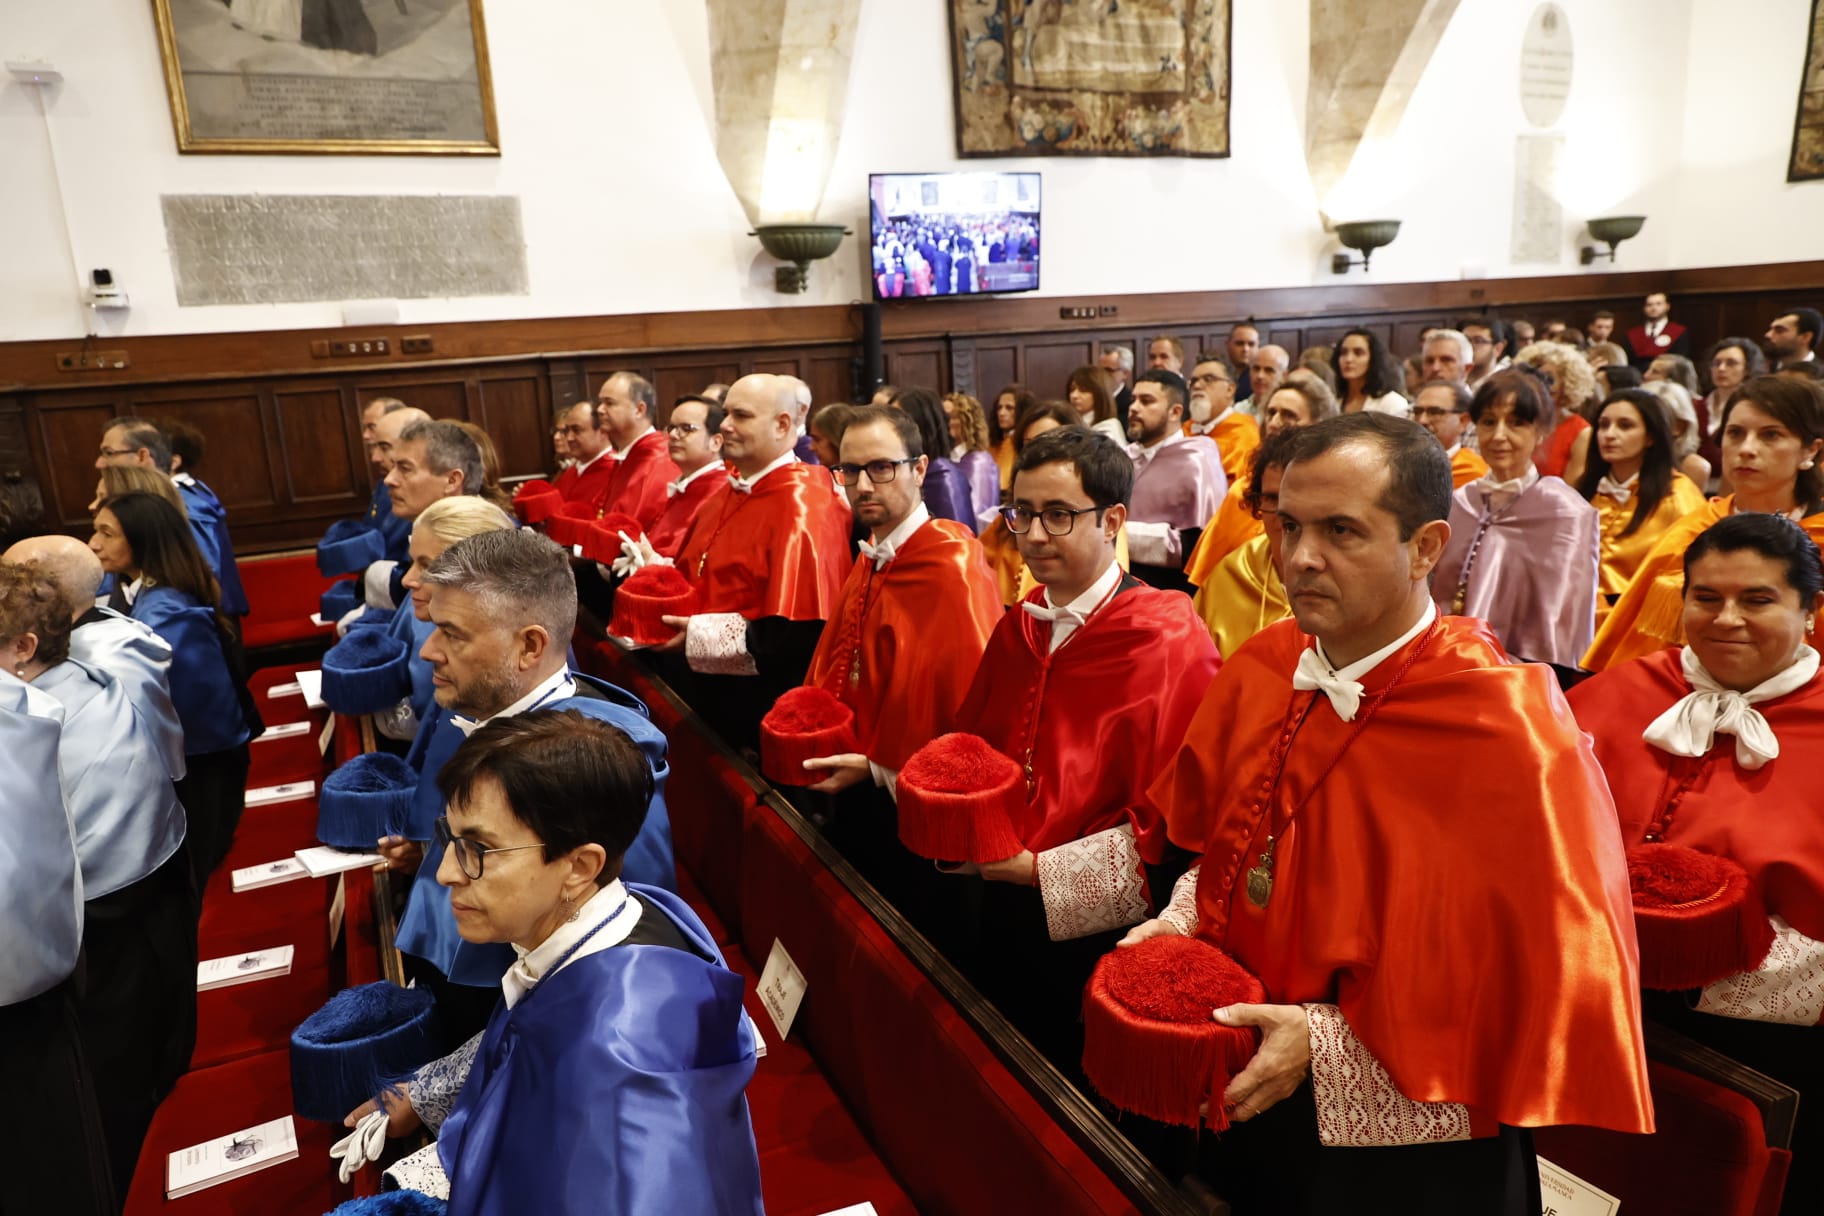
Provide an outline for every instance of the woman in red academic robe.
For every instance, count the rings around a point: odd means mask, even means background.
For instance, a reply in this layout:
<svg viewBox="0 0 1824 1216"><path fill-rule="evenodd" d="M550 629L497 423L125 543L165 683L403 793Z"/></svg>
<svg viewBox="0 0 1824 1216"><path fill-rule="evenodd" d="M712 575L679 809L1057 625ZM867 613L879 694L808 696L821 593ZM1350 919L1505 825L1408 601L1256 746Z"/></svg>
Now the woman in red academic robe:
<svg viewBox="0 0 1824 1216"><path fill-rule="evenodd" d="M1685 551L1683 630L1689 642L1616 667L1574 688L1569 699L1607 774L1627 844L1663 841L1730 858L1745 867L1776 931L1773 948L1758 969L1688 993L1647 993L1646 1014L1798 1089L1802 1095L1783 1212L1824 1211L1824 1032L1824 816L1819 813L1815 759L1824 749L1824 682L1814 644L1815 615L1824 605L1824 574L1817 547L1800 527L1779 514L1732 515L1701 533Z"/></svg>

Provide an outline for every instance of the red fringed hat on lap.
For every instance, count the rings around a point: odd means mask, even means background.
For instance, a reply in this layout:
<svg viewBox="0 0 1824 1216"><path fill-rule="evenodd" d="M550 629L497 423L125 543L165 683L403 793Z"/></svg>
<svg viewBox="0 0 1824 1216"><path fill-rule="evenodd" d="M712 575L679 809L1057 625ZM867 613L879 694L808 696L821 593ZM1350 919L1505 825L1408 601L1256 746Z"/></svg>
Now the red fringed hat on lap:
<svg viewBox="0 0 1824 1216"><path fill-rule="evenodd" d="M1773 940L1773 927L1743 868L1733 860L1674 845L1655 843L1629 849L1627 856L1640 953L1641 982L1646 988L1676 990L1702 987L1737 973L1755 970L1765 958Z"/></svg>
<svg viewBox="0 0 1824 1216"><path fill-rule="evenodd" d="M1214 945L1199 939L1167 934L1109 952L1097 964L1084 994L1084 1071L1089 1082L1115 1107L1165 1123L1193 1127L1203 1124L1218 1132L1229 1125L1221 1097L1234 1076L1245 1068L1259 1044L1255 1028L1223 1026L1212 1019L1213 1010L1232 1004L1264 1002L1262 984Z"/></svg>
<svg viewBox="0 0 1824 1216"><path fill-rule="evenodd" d="M615 636L625 638L642 645L657 645L673 639L679 631L663 622L662 616L690 616L696 612L699 600L698 593L681 572L669 565L651 565L633 572L616 590L609 630Z"/></svg>
<svg viewBox="0 0 1824 1216"><path fill-rule="evenodd" d="M823 780L828 773L803 769L804 760L859 751L853 710L824 689L810 685L790 689L779 697L760 723L761 772L771 781L779 785L808 786Z"/></svg>
<svg viewBox="0 0 1824 1216"><path fill-rule="evenodd" d="M1012 825L1027 801L1023 771L1017 763L974 734L954 733L938 737L911 755L899 774L896 791L899 839L913 854L943 861L992 862L1015 856L1026 847Z"/></svg>
<svg viewBox="0 0 1824 1216"><path fill-rule="evenodd" d="M564 502L545 522L546 532L550 539L568 549L579 544L600 514L596 505L586 501Z"/></svg>
<svg viewBox="0 0 1824 1216"><path fill-rule="evenodd" d="M585 558L606 566L623 557L622 534L636 542L642 537L644 530L635 518L623 512L608 512L590 525L581 538Z"/></svg>
<svg viewBox="0 0 1824 1216"><path fill-rule="evenodd" d="M562 506L564 501L560 493L545 479L533 479L520 484L513 500L513 509L523 523L538 524L549 518Z"/></svg>

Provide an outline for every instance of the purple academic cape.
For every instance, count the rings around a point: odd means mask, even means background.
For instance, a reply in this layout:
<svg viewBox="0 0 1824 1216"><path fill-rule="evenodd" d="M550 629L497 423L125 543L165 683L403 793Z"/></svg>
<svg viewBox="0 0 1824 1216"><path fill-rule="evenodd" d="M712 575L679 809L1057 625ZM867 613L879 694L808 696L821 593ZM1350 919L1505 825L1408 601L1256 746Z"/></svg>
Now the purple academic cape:
<svg viewBox="0 0 1824 1216"><path fill-rule="evenodd" d="M648 915L666 915L704 957L668 946L624 944L581 957L544 979L511 1008L497 1003L456 1104L438 1133L438 1155L451 1183L448 1216L577 1216L600 1213L689 1213L693 1216L762 1216L759 1164L744 1090L757 1064L754 1037L742 1011L743 979L727 968L708 933L682 900L661 890L629 883Z"/></svg>
<svg viewBox="0 0 1824 1216"><path fill-rule="evenodd" d="M1205 436L1188 437L1174 430L1149 457L1135 457L1136 474L1128 517L1137 521L1165 523L1178 530L1203 528L1216 514L1229 488L1217 446ZM1130 455L1140 450L1138 445L1129 445Z"/></svg>
<svg viewBox="0 0 1824 1216"><path fill-rule="evenodd" d="M1455 490L1449 521L1451 536L1433 576L1432 593L1440 611L1484 619L1509 654L1516 658L1576 667L1592 640L1599 561L1599 516L1597 510L1558 477L1542 476L1502 510L1489 514L1478 482ZM1458 588L1467 579L1463 608L1454 608Z"/></svg>
<svg viewBox="0 0 1824 1216"><path fill-rule="evenodd" d="M1000 503L1000 470L992 453L985 450L976 450L964 454L958 466L964 474L970 491L972 515L969 525L973 529L980 515L997 507Z"/></svg>

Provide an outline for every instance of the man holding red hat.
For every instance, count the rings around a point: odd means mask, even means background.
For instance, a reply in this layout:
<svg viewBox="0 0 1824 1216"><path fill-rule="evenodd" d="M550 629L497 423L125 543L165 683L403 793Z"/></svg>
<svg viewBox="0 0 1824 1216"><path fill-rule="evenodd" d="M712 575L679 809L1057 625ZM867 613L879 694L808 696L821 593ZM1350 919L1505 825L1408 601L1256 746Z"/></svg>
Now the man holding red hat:
<svg viewBox="0 0 1824 1216"><path fill-rule="evenodd" d="M1160 905L1172 879L1163 822L1145 787L1172 755L1219 663L1211 638L1185 595L1151 588L1120 569L1114 554L1134 482L1133 463L1120 445L1083 427L1065 427L1027 442L1014 469L1011 505L1002 512L1039 587L997 624L958 716L958 729L979 736L1024 767L1028 800L1014 828L1026 849L1003 860L965 867L982 876L979 951L972 968L977 985L1059 1066L1074 1074L1081 1058L1081 995L1093 966L1124 929Z"/></svg>
<svg viewBox="0 0 1824 1216"><path fill-rule="evenodd" d="M1511 663L1480 620L1436 616L1427 583L1448 538L1451 466L1434 440L1412 423L1367 412L1328 420L1297 433L1279 492L1283 577L1296 620L1275 624L1236 651L1210 689L1175 758L1152 787L1174 843L1204 855L1179 885L1168 912L1127 937L1196 932L1262 980L1266 1002L1215 1010L1218 1021L1262 1030L1259 1052L1221 1097L1234 1127L1207 1144L1203 1169L1238 1211L1325 1213L1386 1204L1406 1213L1538 1214L1542 1205L1529 1128L1571 1123L1637 1133L1651 1131L1630 891L1615 811L1603 776L1547 666ZM1437 763L1439 740L1448 740L1449 764Z"/></svg>

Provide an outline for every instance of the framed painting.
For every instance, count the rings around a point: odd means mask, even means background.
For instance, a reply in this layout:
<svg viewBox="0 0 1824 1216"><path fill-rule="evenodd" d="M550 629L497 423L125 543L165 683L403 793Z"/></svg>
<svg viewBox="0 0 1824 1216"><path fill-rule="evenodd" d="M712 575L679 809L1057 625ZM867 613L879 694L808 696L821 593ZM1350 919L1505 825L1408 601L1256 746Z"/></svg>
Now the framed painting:
<svg viewBox="0 0 1824 1216"><path fill-rule="evenodd" d="M153 0L179 152L190 153L242 153L499 155L499 147L481 0Z"/></svg>
<svg viewBox="0 0 1824 1216"><path fill-rule="evenodd" d="M959 157L1044 155L1226 157L1229 153L1231 0L964 0L950 0L956 128Z"/></svg>
<svg viewBox="0 0 1824 1216"><path fill-rule="evenodd" d="M1824 0L1812 0L1807 50L1801 83L1787 181L1792 182L1824 179Z"/></svg>

